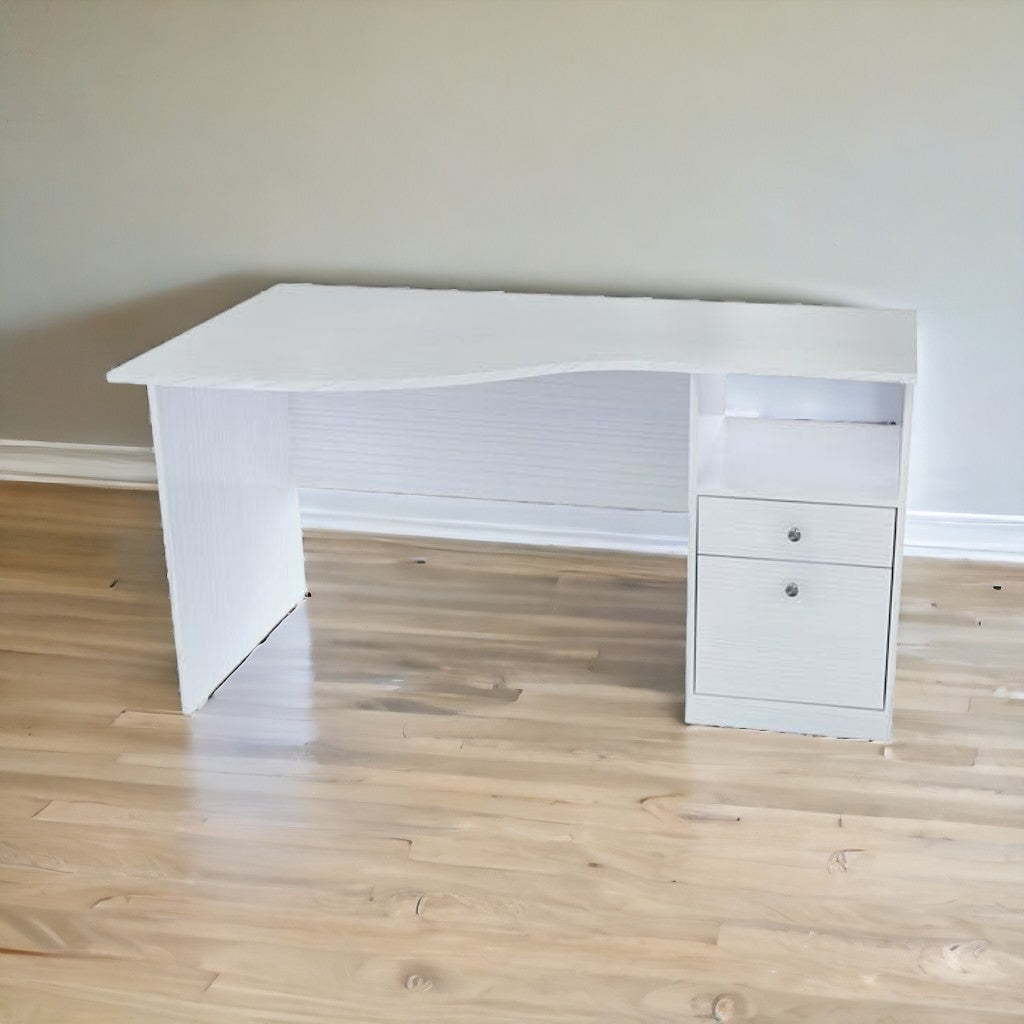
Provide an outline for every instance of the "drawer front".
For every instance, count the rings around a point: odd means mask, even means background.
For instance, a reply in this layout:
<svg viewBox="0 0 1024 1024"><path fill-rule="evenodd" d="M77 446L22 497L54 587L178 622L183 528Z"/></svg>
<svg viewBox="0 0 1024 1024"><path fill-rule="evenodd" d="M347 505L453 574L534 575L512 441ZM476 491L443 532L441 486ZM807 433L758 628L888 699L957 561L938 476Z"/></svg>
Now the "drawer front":
<svg viewBox="0 0 1024 1024"><path fill-rule="evenodd" d="M878 568L733 558L698 555L697 580L695 691L702 694L873 709L883 707L888 642L891 571Z"/></svg>
<svg viewBox="0 0 1024 1024"><path fill-rule="evenodd" d="M892 568L896 509L888 508L703 496L698 499L698 553L755 558L774 558L795 561L815 561Z"/></svg>

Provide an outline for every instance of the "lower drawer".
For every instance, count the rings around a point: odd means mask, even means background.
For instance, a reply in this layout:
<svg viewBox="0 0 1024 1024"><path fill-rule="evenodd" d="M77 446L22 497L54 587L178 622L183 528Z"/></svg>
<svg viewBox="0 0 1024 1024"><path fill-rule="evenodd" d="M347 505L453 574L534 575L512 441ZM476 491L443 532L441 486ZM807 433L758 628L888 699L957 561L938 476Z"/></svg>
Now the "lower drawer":
<svg viewBox="0 0 1024 1024"><path fill-rule="evenodd" d="M891 593L891 570L879 568L698 555L694 690L700 694L874 709L883 707Z"/></svg>

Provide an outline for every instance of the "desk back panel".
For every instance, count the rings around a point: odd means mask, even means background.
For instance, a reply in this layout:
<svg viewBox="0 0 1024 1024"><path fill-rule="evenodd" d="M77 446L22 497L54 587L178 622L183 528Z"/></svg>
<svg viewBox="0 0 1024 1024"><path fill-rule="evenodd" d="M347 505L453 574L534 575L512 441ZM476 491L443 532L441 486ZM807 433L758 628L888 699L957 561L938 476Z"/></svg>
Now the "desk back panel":
<svg viewBox="0 0 1024 1024"><path fill-rule="evenodd" d="M652 373L578 373L524 380L403 392L292 395L290 408L294 464L298 486L388 494L405 494L554 505L653 510L683 513L687 507L687 476L689 381L687 375Z"/></svg>

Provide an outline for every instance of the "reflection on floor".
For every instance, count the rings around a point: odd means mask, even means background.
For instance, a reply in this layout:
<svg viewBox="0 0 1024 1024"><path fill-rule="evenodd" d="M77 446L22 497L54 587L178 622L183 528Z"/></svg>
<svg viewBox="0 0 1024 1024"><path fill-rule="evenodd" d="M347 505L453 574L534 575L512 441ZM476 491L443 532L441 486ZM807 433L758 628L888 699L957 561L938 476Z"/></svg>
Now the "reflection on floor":
<svg viewBox="0 0 1024 1024"><path fill-rule="evenodd" d="M908 560L904 590L894 743L882 745L680 725L685 562L649 557L316 534L306 537L311 600L266 641L193 720L178 716L157 504L153 493L0 484L0 1018L2 1022L432 1022L456 1024L725 1021L923 1024L1010 1024L1024 1013L1024 567Z"/></svg>

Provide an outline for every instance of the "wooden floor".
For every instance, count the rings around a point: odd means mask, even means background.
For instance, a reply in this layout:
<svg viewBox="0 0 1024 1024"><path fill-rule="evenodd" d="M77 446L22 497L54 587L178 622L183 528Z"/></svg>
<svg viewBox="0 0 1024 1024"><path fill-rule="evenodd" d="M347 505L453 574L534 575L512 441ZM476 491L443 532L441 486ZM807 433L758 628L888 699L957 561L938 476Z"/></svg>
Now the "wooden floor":
<svg viewBox="0 0 1024 1024"><path fill-rule="evenodd" d="M681 726L684 562L658 558L317 535L306 538L312 596L191 720L177 716L172 649L155 495L0 483L0 1023L121 1024L128 1022L443 1022L447 1024L732 1021L831 1024L1001 1024L1024 1020L1024 567L909 561L900 641L895 742L886 745Z"/></svg>

